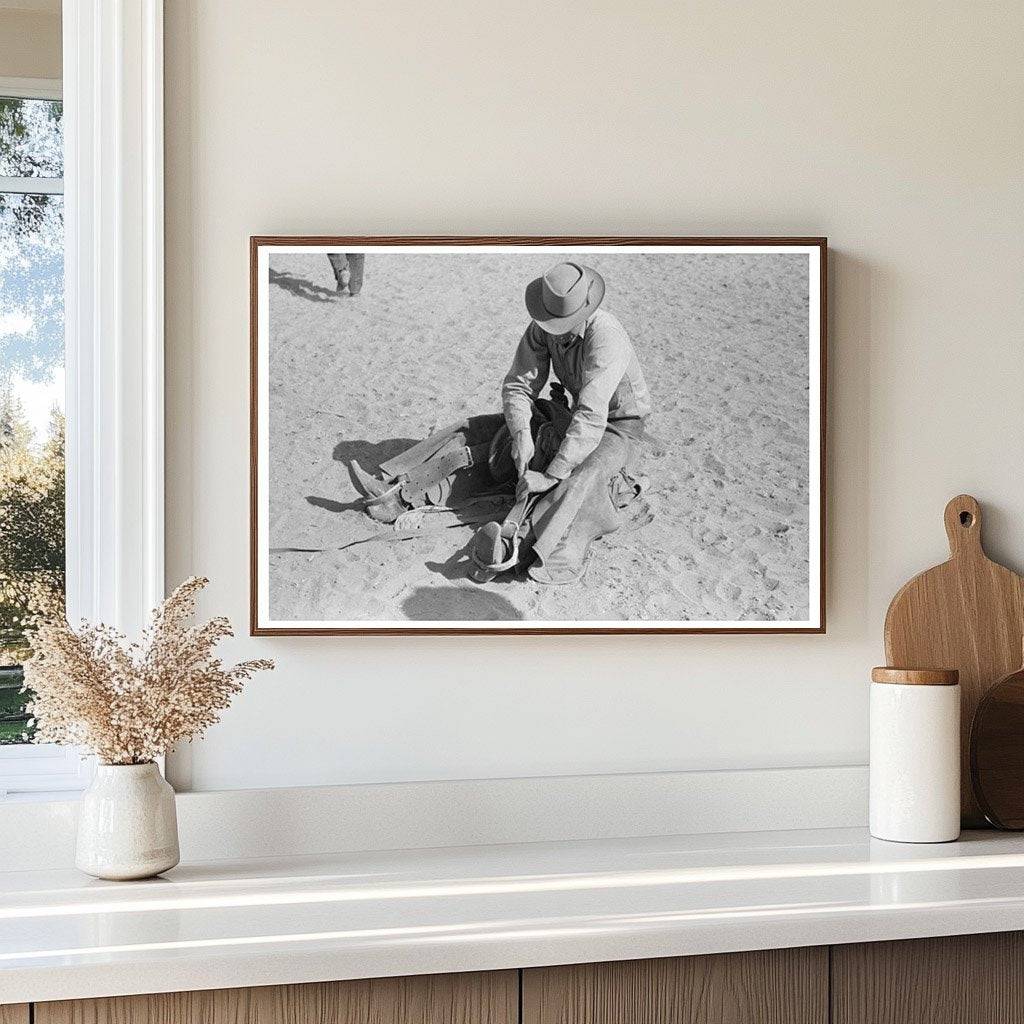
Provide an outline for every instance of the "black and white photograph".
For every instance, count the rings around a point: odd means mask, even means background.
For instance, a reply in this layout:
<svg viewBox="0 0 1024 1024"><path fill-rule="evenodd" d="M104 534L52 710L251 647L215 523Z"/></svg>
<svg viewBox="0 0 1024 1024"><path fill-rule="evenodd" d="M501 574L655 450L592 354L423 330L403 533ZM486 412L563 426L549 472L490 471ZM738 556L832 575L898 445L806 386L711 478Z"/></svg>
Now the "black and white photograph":
<svg viewBox="0 0 1024 1024"><path fill-rule="evenodd" d="M252 238L252 629L254 633L823 631L822 495L825 241L818 239L356 239Z"/></svg>

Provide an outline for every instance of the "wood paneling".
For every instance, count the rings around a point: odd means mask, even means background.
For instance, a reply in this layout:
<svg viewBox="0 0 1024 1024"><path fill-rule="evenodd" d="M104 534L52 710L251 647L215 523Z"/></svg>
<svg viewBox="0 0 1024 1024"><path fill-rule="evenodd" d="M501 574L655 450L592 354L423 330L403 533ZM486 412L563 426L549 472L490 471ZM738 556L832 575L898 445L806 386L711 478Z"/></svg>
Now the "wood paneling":
<svg viewBox="0 0 1024 1024"><path fill-rule="evenodd" d="M832 951L832 1024L1024 1024L1024 933L996 933L992 934L833 946Z"/></svg>
<svg viewBox="0 0 1024 1024"><path fill-rule="evenodd" d="M0 1024L28 1024L29 1020L29 1009L27 1004L8 1004L6 1005L0 1005Z"/></svg>
<svg viewBox="0 0 1024 1024"><path fill-rule="evenodd" d="M523 971L523 1024L746 1024L826 1024L828 1017L828 955L826 947L818 947L534 969Z"/></svg>
<svg viewBox="0 0 1024 1024"><path fill-rule="evenodd" d="M1024 1024L1024 932L926 939L780 950L529 969L522 972L522 1024ZM516 1024L520 1020L518 971L504 971L36 1003L34 1024ZM0 1024L29 1024L27 1006L0 1006Z"/></svg>
<svg viewBox="0 0 1024 1024"><path fill-rule="evenodd" d="M516 1024L518 1017L518 980L516 971L445 975L138 996L36 1004L35 1024Z"/></svg>

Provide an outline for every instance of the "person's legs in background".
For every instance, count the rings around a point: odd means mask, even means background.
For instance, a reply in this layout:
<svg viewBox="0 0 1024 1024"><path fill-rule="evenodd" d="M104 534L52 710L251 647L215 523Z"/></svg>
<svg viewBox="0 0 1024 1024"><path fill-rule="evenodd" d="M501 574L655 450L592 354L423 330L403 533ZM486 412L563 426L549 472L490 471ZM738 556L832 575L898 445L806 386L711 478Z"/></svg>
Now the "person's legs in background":
<svg viewBox="0 0 1024 1024"><path fill-rule="evenodd" d="M348 282L349 294L354 297L360 293L363 283L365 260L365 253L347 253L347 258L350 276Z"/></svg>
<svg viewBox="0 0 1024 1024"><path fill-rule="evenodd" d="M336 289L339 294L343 292L350 284L351 274L348 254L336 253L329 253L327 256L332 268L336 282ZM360 267L360 287L362 276L362 267Z"/></svg>

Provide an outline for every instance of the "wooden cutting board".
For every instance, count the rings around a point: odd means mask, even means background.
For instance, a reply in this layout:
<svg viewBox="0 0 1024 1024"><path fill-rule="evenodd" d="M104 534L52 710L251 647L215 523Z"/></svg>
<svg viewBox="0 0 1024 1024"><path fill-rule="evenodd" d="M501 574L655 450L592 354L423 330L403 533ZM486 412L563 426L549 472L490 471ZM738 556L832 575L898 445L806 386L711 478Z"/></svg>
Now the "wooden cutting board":
<svg viewBox="0 0 1024 1024"><path fill-rule="evenodd" d="M972 792L969 753L970 728L979 702L987 688L1019 667L1022 637L1024 633L1024 578L987 558L982 547L982 511L975 498L960 494L948 503L943 517L950 548L950 559L914 577L896 593L886 614L884 636L887 665L903 668L958 668L962 695L961 750L961 812L964 827L983 827L986 822Z"/></svg>

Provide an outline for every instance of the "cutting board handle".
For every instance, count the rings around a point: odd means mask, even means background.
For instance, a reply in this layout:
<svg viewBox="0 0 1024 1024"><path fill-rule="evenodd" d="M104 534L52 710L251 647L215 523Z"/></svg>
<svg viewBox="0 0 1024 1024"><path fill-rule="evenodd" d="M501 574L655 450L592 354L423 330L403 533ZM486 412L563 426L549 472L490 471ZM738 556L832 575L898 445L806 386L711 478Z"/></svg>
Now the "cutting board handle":
<svg viewBox="0 0 1024 1024"><path fill-rule="evenodd" d="M983 557L981 530L981 509L979 503L973 496L962 494L951 499L945 508L944 517L945 528L949 542L951 557L956 557L965 555Z"/></svg>

